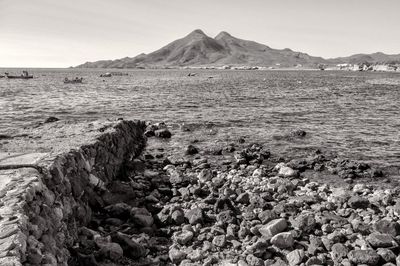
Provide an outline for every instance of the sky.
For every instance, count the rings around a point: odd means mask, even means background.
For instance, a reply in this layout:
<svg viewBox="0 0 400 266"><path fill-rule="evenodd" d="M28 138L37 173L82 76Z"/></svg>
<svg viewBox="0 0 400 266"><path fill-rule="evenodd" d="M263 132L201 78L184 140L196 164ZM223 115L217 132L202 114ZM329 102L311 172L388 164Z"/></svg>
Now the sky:
<svg viewBox="0 0 400 266"><path fill-rule="evenodd" d="M68 67L91 61L135 56L141 53L149 53L162 47L170 42L183 37L196 29L201 29L208 35L213 37L223 30L238 38L256 41L277 49L287 48L326 58L330 58L360 53L382 52L392 54L400 54L400 20L399 16L400 0L217 0L85 0L0 0L0 67Z"/></svg>

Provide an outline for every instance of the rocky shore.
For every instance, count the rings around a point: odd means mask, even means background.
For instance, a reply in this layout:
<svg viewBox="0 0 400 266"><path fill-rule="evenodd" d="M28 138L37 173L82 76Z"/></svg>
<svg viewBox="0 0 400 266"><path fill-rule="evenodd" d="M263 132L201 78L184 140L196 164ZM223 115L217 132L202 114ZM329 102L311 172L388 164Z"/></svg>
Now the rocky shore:
<svg viewBox="0 0 400 266"><path fill-rule="evenodd" d="M400 265L399 246L400 237L398 188L388 189L372 187L356 180L375 179L384 180L383 173L365 164L326 157L318 151L303 160L286 161L270 153L266 147L239 139L237 143L202 152L195 144L187 146L179 160L169 158L167 151L149 147L141 156L130 163L127 179L113 183L114 201L104 208L94 211L92 223L82 229L76 253L77 265L260 265ZM309 172L328 173L351 184L344 187L336 187L310 180L305 173ZM160 141L173 137L165 125L149 125L145 134ZM218 161L218 157L224 157L224 161Z"/></svg>
<svg viewBox="0 0 400 266"><path fill-rule="evenodd" d="M28 239L26 248L19 250L24 265L209 265L243 266L248 265L400 265L400 213L399 188L380 170L366 164L338 158L316 150L301 159L281 158L260 144L250 143L241 137L235 143L203 149L195 140L183 150L180 157L170 156L169 151L156 143L166 144L176 134L163 123L148 125L146 130L137 128L133 136L128 132L136 127L122 122L116 132L104 133L95 144L83 146L79 152L72 152L51 163L50 179L45 180L45 188L33 195L26 209L35 211L28 215L30 229L23 231ZM56 182L57 170L69 172L62 183ZM144 134L151 141L142 152L142 138L137 134ZM290 137L303 137L307 132L296 131ZM65 179L70 183L69 193L64 188ZM48 217L49 223L44 222L40 217ZM44 227L51 225L50 231Z"/></svg>

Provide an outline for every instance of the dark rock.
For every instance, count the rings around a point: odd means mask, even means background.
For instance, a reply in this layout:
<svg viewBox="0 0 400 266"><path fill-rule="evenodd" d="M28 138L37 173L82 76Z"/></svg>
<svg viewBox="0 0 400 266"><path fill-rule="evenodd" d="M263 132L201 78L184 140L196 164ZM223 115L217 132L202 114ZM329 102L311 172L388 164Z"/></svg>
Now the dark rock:
<svg viewBox="0 0 400 266"><path fill-rule="evenodd" d="M372 233L365 239L371 244L372 247L377 248L382 248L389 247L393 246L393 237L389 234L384 234L376 232Z"/></svg>
<svg viewBox="0 0 400 266"><path fill-rule="evenodd" d="M107 258L111 259L112 261L116 261L122 257L123 255L123 250L119 244L110 242L112 243L110 243L104 244L99 251L99 254L104 257Z"/></svg>
<svg viewBox="0 0 400 266"><path fill-rule="evenodd" d="M383 219L381 220L380 220L373 225L373 229L378 232L382 233L389 234L395 237L396 236L400 234L400 224L391 220L387 219Z"/></svg>
<svg viewBox="0 0 400 266"><path fill-rule="evenodd" d="M144 133L145 136L147 137L151 137L155 136L155 131L153 130L146 130Z"/></svg>
<svg viewBox="0 0 400 266"><path fill-rule="evenodd" d="M125 203L116 203L116 204L105 207L105 209L111 217L115 217L121 219L125 219L130 217L130 212L132 207Z"/></svg>
<svg viewBox="0 0 400 266"><path fill-rule="evenodd" d="M368 208L369 204L370 204L368 200L368 199L360 197L361 196L353 196L349 199L348 203L351 208L358 209L364 209Z"/></svg>
<svg viewBox="0 0 400 266"><path fill-rule="evenodd" d="M197 148L193 145L188 145L188 147L186 149L185 154L188 155L193 155L198 153L199 152Z"/></svg>
<svg viewBox="0 0 400 266"><path fill-rule="evenodd" d="M129 257L133 259L137 259L146 255L146 251L144 247L131 239L128 235L118 232L113 234L112 235L112 240L117 243L122 247L124 256L125 256Z"/></svg>
<svg viewBox="0 0 400 266"><path fill-rule="evenodd" d="M44 122L45 123L50 123L55 122L60 120L56 117L51 116L47 118Z"/></svg>
<svg viewBox="0 0 400 266"><path fill-rule="evenodd" d="M163 138L171 138L172 134L171 133L168 129L164 128L162 129L157 130L154 132L156 137Z"/></svg>

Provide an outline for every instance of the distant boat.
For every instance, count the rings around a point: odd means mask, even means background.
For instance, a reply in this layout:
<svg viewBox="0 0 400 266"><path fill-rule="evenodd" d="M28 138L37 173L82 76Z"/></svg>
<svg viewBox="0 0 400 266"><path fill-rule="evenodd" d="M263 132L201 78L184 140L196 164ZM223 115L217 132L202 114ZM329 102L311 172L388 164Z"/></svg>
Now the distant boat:
<svg viewBox="0 0 400 266"><path fill-rule="evenodd" d="M65 78L64 80L64 84L73 84L82 83L83 79L82 77L80 78L71 79Z"/></svg>
<svg viewBox="0 0 400 266"><path fill-rule="evenodd" d="M33 75L29 75L27 71L23 71L23 73L22 74L18 76L14 75L8 75L10 74L6 72L5 74L5 78L6 77L9 79L32 79L33 77Z"/></svg>
<svg viewBox="0 0 400 266"><path fill-rule="evenodd" d="M5 76L4 75L0 75L0 78L4 78Z"/></svg>
<svg viewBox="0 0 400 266"><path fill-rule="evenodd" d="M101 76L99 77L112 77L112 74L108 72L104 74L99 75Z"/></svg>

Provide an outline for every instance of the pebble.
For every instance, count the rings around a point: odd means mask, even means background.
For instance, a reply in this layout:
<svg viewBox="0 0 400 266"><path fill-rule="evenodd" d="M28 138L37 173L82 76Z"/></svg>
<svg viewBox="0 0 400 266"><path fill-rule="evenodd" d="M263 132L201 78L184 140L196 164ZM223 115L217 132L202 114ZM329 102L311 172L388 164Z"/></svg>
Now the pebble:
<svg viewBox="0 0 400 266"><path fill-rule="evenodd" d="M288 232L282 232L284 233L279 233L275 235L271 238L271 244L272 244L277 247L280 248L284 249L292 247L294 244L294 239L292 233Z"/></svg>
<svg viewBox="0 0 400 266"><path fill-rule="evenodd" d="M276 219L269 222L265 225L261 226L258 230L261 234L262 235L267 238L270 238L279 233L285 231L288 225L286 221L286 219L282 218L279 219Z"/></svg>

